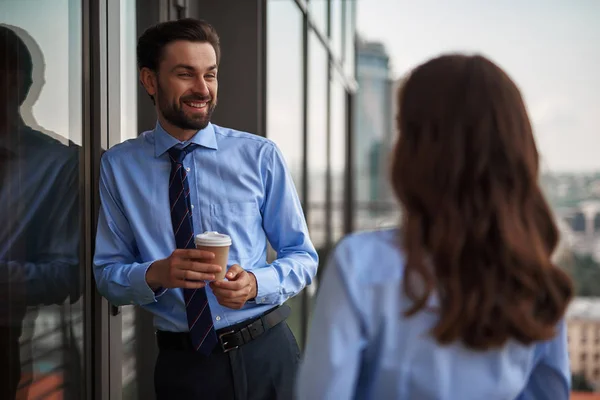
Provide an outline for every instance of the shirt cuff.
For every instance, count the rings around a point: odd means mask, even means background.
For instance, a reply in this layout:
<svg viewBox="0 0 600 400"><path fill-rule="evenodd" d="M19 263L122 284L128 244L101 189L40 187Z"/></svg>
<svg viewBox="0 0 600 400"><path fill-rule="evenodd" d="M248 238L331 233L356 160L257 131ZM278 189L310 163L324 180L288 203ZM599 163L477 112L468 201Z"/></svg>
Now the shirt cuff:
<svg viewBox="0 0 600 400"><path fill-rule="evenodd" d="M249 271L255 275L257 284L257 295L254 301L257 304L276 304L280 298L281 292L278 275L274 267L269 265L264 267L255 269Z"/></svg>
<svg viewBox="0 0 600 400"><path fill-rule="evenodd" d="M129 276L131 287L134 293L135 299L137 299L138 304L143 305L153 303L157 301L156 299L166 292L166 289L160 287L155 293L149 286L146 280L146 273L150 266L155 261L132 265L132 267Z"/></svg>

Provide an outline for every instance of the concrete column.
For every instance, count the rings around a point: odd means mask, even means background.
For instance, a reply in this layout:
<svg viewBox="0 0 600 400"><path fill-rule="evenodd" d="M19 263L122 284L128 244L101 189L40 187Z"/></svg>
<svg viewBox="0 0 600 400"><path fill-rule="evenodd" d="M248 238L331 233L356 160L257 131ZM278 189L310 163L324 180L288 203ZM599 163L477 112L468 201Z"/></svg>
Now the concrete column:
<svg viewBox="0 0 600 400"><path fill-rule="evenodd" d="M266 82L266 0L199 0L189 2L187 13L188 17L203 19L212 24L220 35L222 56L218 74L219 78L218 104L213 119L216 124L265 136Z"/></svg>

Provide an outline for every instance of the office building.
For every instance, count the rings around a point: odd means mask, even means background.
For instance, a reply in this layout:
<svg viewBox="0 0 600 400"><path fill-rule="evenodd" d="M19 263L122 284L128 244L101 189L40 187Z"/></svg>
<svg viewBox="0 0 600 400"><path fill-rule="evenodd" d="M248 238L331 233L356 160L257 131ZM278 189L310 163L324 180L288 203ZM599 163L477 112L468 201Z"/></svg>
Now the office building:
<svg viewBox="0 0 600 400"><path fill-rule="evenodd" d="M357 229L371 229L396 223L397 219L397 207L388 181L389 173L389 157L395 137L394 116L395 99L394 92L397 85L391 76L390 60L383 43L361 40L357 40L357 72L358 91L355 97L354 130L353 171L355 178L355 189L354 205L356 213L354 217Z"/></svg>
<svg viewBox="0 0 600 400"><path fill-rule="evenodd" d="M596 388L600 388L600 298L591 298L577 297L572 302L569 307L567 314L567 318L569 349L569 356L572 373L576 375L580 374L584 376L588 382Z"/></svg>

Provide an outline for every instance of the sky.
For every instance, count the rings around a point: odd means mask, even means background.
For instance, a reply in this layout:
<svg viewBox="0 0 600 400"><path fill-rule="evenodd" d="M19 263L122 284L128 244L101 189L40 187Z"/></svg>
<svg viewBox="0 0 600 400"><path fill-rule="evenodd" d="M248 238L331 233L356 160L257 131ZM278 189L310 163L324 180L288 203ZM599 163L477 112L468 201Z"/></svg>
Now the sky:
<svg viewBox="0 0 600 400"><path fill-rule="evenodd" d="M583 172L600 170L600 0L506 0L498 1L468 0L358 0L357 13L358 32L365 39L383 42L391 58L393 77L398 78L415 66L441 53L452 52L480 53L490 58L504 69L519 86L527 104L541 155L543 169L555 172Z"/></svg>

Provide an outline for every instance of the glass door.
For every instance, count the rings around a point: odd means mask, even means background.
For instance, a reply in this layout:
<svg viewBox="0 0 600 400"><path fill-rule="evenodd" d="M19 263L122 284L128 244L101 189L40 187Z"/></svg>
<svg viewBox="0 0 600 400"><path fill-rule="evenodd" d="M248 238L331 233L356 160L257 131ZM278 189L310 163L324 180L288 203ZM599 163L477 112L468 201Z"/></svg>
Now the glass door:
<svg viewBox="0 0 600 400"><path fill-rule="evenodd" d="M137 37L145 29L156 22L160 9L166 7L167 3L156 1L144 1L144 7L138 7L139 2L134 0L115 2L107 2L107 66L109 79L107 83L108 137L107 148L137 137L140 132L153 127L154 117L151 126L138 124L139 115L152 114L147 108L152 106L145 103L142 111L138 105L138 96L142 93L138 77L136 54ZM157 352L152 317L149 313L137 306L129 305L120 307L110 306L109 326L108 333L110 337L110 399L137 400L154 398L153 375ZM144 96L143 100L151 101Z"/></svg>
<svg viewBox="0 0 600 400"><path fill-rule="evenodd" d="M85 313L88 294L85 283L90 277L83 253L84 243L82 198L88 185L83 184L85 177L82 161L84 157L83 54L83 0L2 0L0 6L0 330L0 399L85 399L89 393L86 389L86 375L89 371L86 356Z"/></svg>

